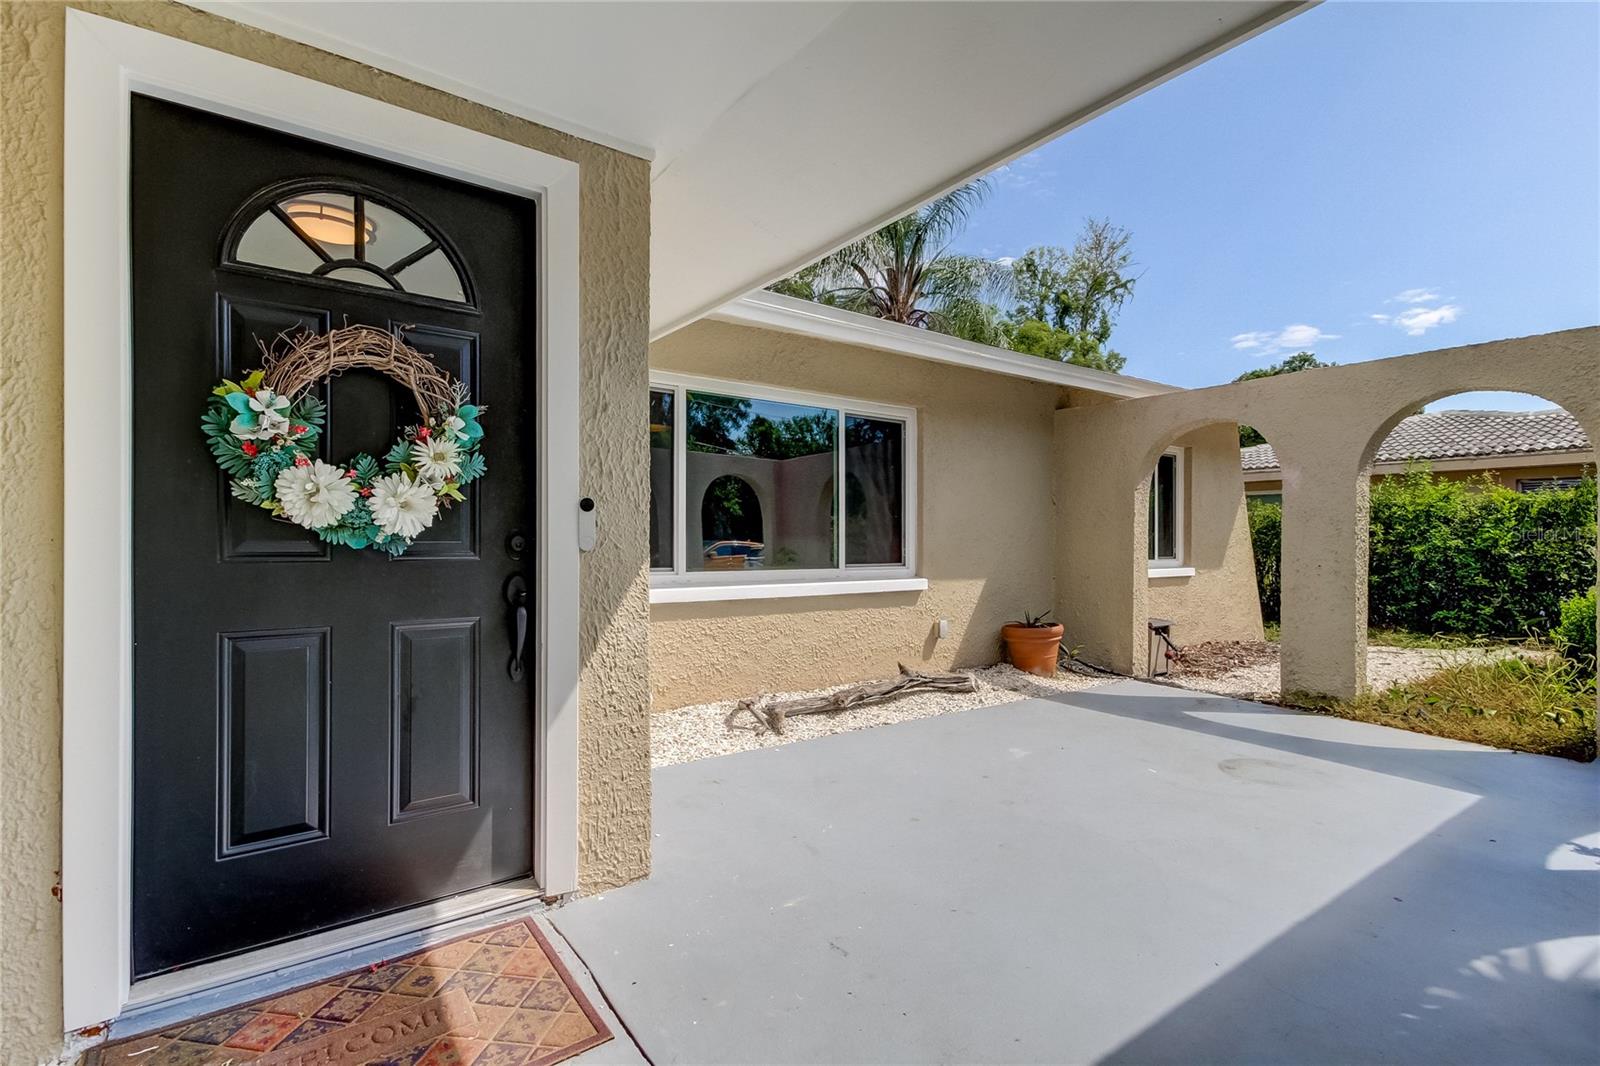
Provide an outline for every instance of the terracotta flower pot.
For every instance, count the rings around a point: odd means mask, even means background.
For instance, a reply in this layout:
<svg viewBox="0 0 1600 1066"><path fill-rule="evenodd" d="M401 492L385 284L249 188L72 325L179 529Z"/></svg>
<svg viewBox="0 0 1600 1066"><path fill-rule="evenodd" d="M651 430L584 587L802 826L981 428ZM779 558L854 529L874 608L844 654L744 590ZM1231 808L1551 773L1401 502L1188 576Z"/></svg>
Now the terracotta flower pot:
<svg viewBox="0 0 1600 1066"><path fill-rule="evenodd" d="M1064 632L1063 626L1058 623L1045 626L1027 626L1019 624L1007 624L1002 627L1002 637L1005 643L1010 661L1017 669L1037 675L1049 677L1055 675L1059 648Z"/></svg>

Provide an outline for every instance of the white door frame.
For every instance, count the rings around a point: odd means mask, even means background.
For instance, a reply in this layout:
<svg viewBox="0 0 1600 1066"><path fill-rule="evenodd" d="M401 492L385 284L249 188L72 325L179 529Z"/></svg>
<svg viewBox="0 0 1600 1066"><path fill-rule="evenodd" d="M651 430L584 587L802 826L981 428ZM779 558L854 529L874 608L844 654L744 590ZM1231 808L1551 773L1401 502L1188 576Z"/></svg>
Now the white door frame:
<svg viewBox="0 0 1600 1066"><path fill-rule="evenodd" d="M297 75L105 18L68 9L64 141L64 489L62 832L64 1027L70 1031L114 1018L130 1003L132 761L132 616L130 96L136 91L537 201L536 324L538 477L534 878L546 896L577 888L578 654L579 167L576 163Z"/></svg>

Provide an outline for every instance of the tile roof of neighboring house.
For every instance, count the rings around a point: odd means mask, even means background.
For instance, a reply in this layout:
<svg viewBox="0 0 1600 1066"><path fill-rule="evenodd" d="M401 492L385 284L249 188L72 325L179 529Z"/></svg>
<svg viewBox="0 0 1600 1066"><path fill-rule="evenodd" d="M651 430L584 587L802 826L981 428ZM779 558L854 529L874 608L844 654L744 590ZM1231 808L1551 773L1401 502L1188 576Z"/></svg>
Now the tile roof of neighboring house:
<svg viewBox="0 0 1600 1066"><path fill-rule="evenodd" d="M1528 412L1469 410L1443 411L1413 415L1401 421L1377 451L1374 462L1406 462L1414 459L1433 460L1528 454L1591 449L1590 443L1576 419L1560 408ZM1241 466L1246 471L1277 470L1278 460L1270 443L1241 449Z"/></svg>

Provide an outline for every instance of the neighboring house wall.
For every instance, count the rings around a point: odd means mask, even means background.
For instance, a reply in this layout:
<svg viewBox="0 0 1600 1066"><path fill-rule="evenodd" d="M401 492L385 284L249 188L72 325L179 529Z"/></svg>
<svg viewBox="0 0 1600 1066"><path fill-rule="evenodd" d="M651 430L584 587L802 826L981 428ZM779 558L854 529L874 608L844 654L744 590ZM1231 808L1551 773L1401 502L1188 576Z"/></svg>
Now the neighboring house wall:
<svg viewBox="0 0 1600 1066"><path fill-rule="evenodd" d="M659 604L650 610L650 676L655 709L771 691L803 689L891 675L898 664L936 670L993 663L999 658L998 627L1026 611L1044 611L1054 599L1052 565L1051 418L1062 392L1056 386L916 360L878 350L714 321L700 321L651 344L651 368L915 407L919 416L918 572L931 583L925 592ZM936 639L939 618L951 619L951 638ZM697 523L699 498L690 488L688 513ZM635 435L643 437L642 408Z"/></svg>
<svg viewBox="0 0 1600 1066"><path fill-rule="evenodd" d="M1513 490L1518 489L1520 480L1595 476L1594 463L1576 463L1568 462L1540 465L1491 465L1495 460L1484 460L1482 465L1467 467L1448 465L1442 462L1424 462L1435 476L1443 480L1475 480L1487 474L1497 484ZM1275 471L1272 476L1245 474L1245 489L1249 494L1282 493L1282 481ZM1388 471L1374 470L1370 481L1375 484L1391 477L1403 476L1403 471Z"/></svg>
<svg viewBox="0 0 1600 1066"><path fill-rule="evenodd" d="M1222 640L1259 641L1263 634L1253 555L1239 469L1237 427L1218 424L1191 432L1174 442L1183 449L1184 533L1182 566L1195 568L1193 576L1149 577L1147 606L1150 615L1173 621L1173 640L1180 645Z"/></svg>
<svg viewBox="0 0 1600 1066"><path fill-rule="evenodd" d="M0 986L6 990L0 1016L6 1062L47 1061L61 1052L61 918L55 894L61 826L62 358L62 245L64 6L52 3L0 4L0 167L0 210L5 238L0 254L0 379L11 402L0 425L0 475L9 486L27 486L7 499L0 573L7 608L0 616L0 779L8 800L0 808ZM648 298L649 164L340 57L178 5L82 3L74 6L362 93L441 119L576 161L582 166L582 484L604 507L597 548L584 557L581 576L580 839L582 884L590 890L621 884L648 873L650 794L647 706L646 464L640 424L645 420Z"/></svg>
<svg viewBox="0 0 1600 1066"><path fill-rule="evenodd" d="M1600 435L1600 328L1586 328L1328 368L1195 390L1062 410L1056 416L1057 495L1075 504L1058 512L1056 555L1058 610L1089 659L1122 673L1143 672L1151 594L1145 575L1147 481L1157 458L1172 442L1202 427L1242 423L1258 427L1275 448L1284 474L1283 587L1283 688L1346 697L1365 687L1366 659L1367 472L1379 446L1408 413L1441 397L1469 391L1531 392L1567 409L1592 441ZM1083 454L1097 457L1093 464L1063 461Z"/></svg>

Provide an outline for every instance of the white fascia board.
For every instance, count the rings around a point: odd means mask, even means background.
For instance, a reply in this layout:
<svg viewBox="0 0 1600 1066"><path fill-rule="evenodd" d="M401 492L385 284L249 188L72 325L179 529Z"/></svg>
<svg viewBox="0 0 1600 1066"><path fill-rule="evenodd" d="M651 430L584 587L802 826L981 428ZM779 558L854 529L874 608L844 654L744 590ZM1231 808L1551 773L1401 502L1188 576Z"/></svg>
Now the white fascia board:
<svg viewBox="0 0 1600 1066"><path fill-rule="evenodd" d="M871 317L806 300L762 291L745 295L718 308L707 317L711 319L872 348L936 362L1062 386L1076 387L1126 399L1182 391L1174 386L1022 354Z"/></svg>

